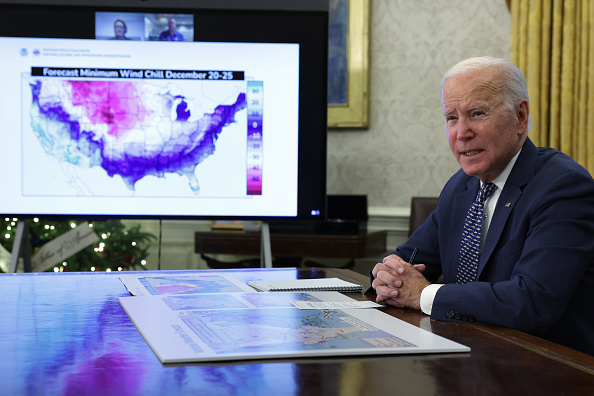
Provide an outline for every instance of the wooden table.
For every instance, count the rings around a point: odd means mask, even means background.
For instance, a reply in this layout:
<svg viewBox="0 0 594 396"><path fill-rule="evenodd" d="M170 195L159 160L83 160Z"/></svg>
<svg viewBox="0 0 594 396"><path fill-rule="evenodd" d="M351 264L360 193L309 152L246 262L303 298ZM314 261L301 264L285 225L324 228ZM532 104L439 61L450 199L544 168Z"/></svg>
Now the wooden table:
<svg viewBox="0 0 594 396"><path fill-rule="evenodd" d="M527 395L544 394L591 395L594 391L594 357L583 354L515 330L476 324L431 321L419 312L391 307L381 308L388 314L470 347L470 353L367 356L230 362L208 364L162 365L120 306L118 297L129 295L116 273L0 274L0 299L3 313L0 322L0 391L7 395L165 395L192 394L225 395L457 395ZM284 279L336 276L349 281L367 284L366 277L349 270L325 269L278 268L274 269L232 270L224 271L245 282L253 278ZM127 272L126 274L154 275L191 273L196 271ZM361 294L348 294L362 300L372 298Z"/></svg>

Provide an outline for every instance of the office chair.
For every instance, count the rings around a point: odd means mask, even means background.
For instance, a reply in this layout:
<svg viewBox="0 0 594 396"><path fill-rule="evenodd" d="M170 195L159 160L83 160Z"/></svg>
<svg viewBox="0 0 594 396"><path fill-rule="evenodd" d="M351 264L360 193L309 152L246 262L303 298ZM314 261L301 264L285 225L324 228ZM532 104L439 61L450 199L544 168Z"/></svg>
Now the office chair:
<svg viewBox="0 0 594 396"><path fill-rule="evenodd" d="M408 236L410 236L417 228L423 224L423 223L431 213L437 206L438 202L438 197L412 197L411 204L411 214L409 220L409 231Z"/></svg>

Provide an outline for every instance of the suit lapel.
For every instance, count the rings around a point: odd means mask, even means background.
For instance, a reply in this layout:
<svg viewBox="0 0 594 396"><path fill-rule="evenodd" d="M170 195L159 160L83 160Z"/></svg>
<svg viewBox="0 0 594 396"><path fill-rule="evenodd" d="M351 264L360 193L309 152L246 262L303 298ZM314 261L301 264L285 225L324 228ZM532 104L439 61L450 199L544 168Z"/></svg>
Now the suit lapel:
<svg viewBox="0 0 594 396"><path fill-rule="evenodd" d="M506 182L503 190L498 200L485 241L479 263L477 280L492 254L501 236L506 223L516 203L520 197L524 188L534 175L534 167L538 154L538 150L528 138L523 146L522 150Z"/></svg>

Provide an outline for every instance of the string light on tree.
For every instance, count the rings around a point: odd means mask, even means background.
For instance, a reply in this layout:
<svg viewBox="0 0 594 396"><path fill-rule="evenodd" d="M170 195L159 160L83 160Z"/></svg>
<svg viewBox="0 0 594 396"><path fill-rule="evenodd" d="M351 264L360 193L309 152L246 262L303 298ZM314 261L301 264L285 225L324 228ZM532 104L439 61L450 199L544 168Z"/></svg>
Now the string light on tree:
<svg viewBox="0 0 594 396"><path fill-rule="evenodd" d="M60 265L48 270L58 272L81 271L119 271L145 269L150 243L157 238L150 233L142 232L139 225L130 227L126 227L120 220L95 221L89 224L100 237L99 243L91 246L68 258ZM84 220L72 220L62 221L34 218L28 220L29 232L31 238L32 254L44 244L77 227ZM0 218L0 229L4 237L0 242L8 251L12 251L18 218Z"/></svg>

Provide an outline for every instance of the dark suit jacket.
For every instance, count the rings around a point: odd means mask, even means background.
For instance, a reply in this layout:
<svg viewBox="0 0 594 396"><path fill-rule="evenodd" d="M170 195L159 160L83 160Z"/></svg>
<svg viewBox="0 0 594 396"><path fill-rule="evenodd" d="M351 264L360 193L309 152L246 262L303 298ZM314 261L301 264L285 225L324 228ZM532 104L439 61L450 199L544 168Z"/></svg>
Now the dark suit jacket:
<svg viewBox="0 0 594 396"><path fill-rule="evenodd" d="M552 148L538 148L527 139L498 200L484 244L478 271L478 282L460 285L455 283L464 218L479 189L479 179L467 176L461 169L450 179L440 194L438 207L406 243L398 247L396 254L407 260L415 246L420 248L415 262L427 264L425 275L429 280L434 280L443 273L445 285L437 291L432 310L431 319L451 321L469 321L515 328L594 355L594 200L594 181L587 171L567 156Z"/></svg>

